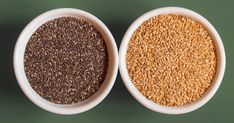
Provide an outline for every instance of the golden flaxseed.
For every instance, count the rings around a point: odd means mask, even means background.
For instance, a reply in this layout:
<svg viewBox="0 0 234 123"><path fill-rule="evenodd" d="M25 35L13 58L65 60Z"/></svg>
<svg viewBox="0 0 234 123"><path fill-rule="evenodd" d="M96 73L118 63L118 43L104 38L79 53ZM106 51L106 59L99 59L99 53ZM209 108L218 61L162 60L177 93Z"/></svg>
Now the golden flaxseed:
<svg viewBox="0 0 234 123"><path fill-rule="evenodd" d="M181 106L192 102L200 98L209 87L215 74L216 70L217 59L214 42L206 29L199 23L185 16L169 14L164 14L150 18L144 22L133 34L128 45L126 57L126 62L128 71L133 83L142 94L149 99L161 105L168 106Z"/></svg>

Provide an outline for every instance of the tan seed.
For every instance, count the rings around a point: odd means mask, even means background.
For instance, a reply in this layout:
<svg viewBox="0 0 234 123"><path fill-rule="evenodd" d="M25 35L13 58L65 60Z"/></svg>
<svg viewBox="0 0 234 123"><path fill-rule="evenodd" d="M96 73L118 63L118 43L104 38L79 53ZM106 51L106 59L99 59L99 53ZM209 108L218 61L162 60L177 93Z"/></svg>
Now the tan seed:
<svg viewBox="0 0 234 123"><path fill-rule="evenodd" d="M130 40L127 51L126 58L126 62L128 71L133 83L140 92L147 98L161 105L170 106L181 106L193 102L201 97L209 87L215 75L217 63L217 57L215 49L215 45L207 30L199 23L187 17L179 15L169 14L163 14L151 18L147 20L135 31Z"/></svg>

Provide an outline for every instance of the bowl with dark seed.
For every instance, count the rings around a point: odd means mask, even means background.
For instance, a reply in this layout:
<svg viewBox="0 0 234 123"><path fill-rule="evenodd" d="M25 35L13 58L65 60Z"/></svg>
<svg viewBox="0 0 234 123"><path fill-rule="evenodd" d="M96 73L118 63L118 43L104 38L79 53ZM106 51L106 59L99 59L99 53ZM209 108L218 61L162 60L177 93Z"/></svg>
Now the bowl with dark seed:
<svg viewBox="0 0 234 123"><path fill-rule="evenodd" d="M215 94L221 84L225 69L226 60L225 53L221 38L215 28L203 17L197 13L187 9L178 7L166 7L150 11L140 17L130 26L122 40L119 52L119 67L121 76L126 87L136 100L146 107L154 111L167 114L181 114L193 111L205 105Z"/></svg>
<svg viewBox="0 0 234 123"><path fill-rule="evenodd" d="M30 100L40 107L51 112L61 114L77 114L88 110L94 107L104 99L110 91L114 83L117 73L118 59L117 49L114 38L106 26L96 17L82 10L67 8L62 8L49 11L37 17L27 25L20 35L15 46L14 57L14 69L17 80L22 90Z"/></svg>

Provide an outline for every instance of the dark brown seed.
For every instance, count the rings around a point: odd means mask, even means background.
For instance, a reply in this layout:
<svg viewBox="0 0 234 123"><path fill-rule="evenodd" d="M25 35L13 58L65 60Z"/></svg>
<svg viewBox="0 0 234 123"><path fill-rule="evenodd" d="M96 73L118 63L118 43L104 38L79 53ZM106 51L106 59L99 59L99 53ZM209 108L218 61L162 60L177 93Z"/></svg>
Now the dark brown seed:
<svg viewBox="0 0 234 123"><path fill-rule="evenodd" d="M34 90L41 96L47 100L59 104L71 104L80 102L88 98L98 91L105 78L108 66L108 55L106 46L103 38L96 28L87 22L83 20L71 17L62 17L47 22L38 28L33 34L29 40L25 50L24 59L25 72L29 82Z"/></svg>

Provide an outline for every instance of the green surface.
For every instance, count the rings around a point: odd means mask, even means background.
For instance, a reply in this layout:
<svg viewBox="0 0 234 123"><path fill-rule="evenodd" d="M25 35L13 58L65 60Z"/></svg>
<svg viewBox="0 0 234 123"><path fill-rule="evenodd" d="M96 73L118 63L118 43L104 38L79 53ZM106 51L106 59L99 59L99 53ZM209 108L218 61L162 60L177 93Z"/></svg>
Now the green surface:
<svg viewBox="0 0 234 123"><path fill-rule="evenodd" d="M0 35L1 39L0 44L0 63L1 67L0 82L0 123L31 123L66 123L75 122L84 123L88 122L113 123L126 122L143 123L164 123L169 122L188 123L186 122L193 123L201 122L208 123L227 123L234 122L234 88L234 77L232 74L234 71L232 64L234 60L234 43L233 39L234 17L234 0L161 0L152 1L148 0L77 0L11 0L0 0ZM198 110L184 115L167 115L154 112L144 107L140 104L128 93L119 76L117 79L113 89L104 101L94 108L84 113L76 115L66 116L54 114L43 110L32 103L21 91L14 76L12 61L13 51L15 43L20 32L28 22L41 13L51 9L65 7L71 7L85 10L95 15L99 18L109 27L115 38L118 48L121 41L121 39L129 25L138 17L147 11L164 6L178 6L187 8L198 12L210 21L218 31L223 41L226 51L227 63L226 72L221 87L213 98L204 106Z"/></svg>

